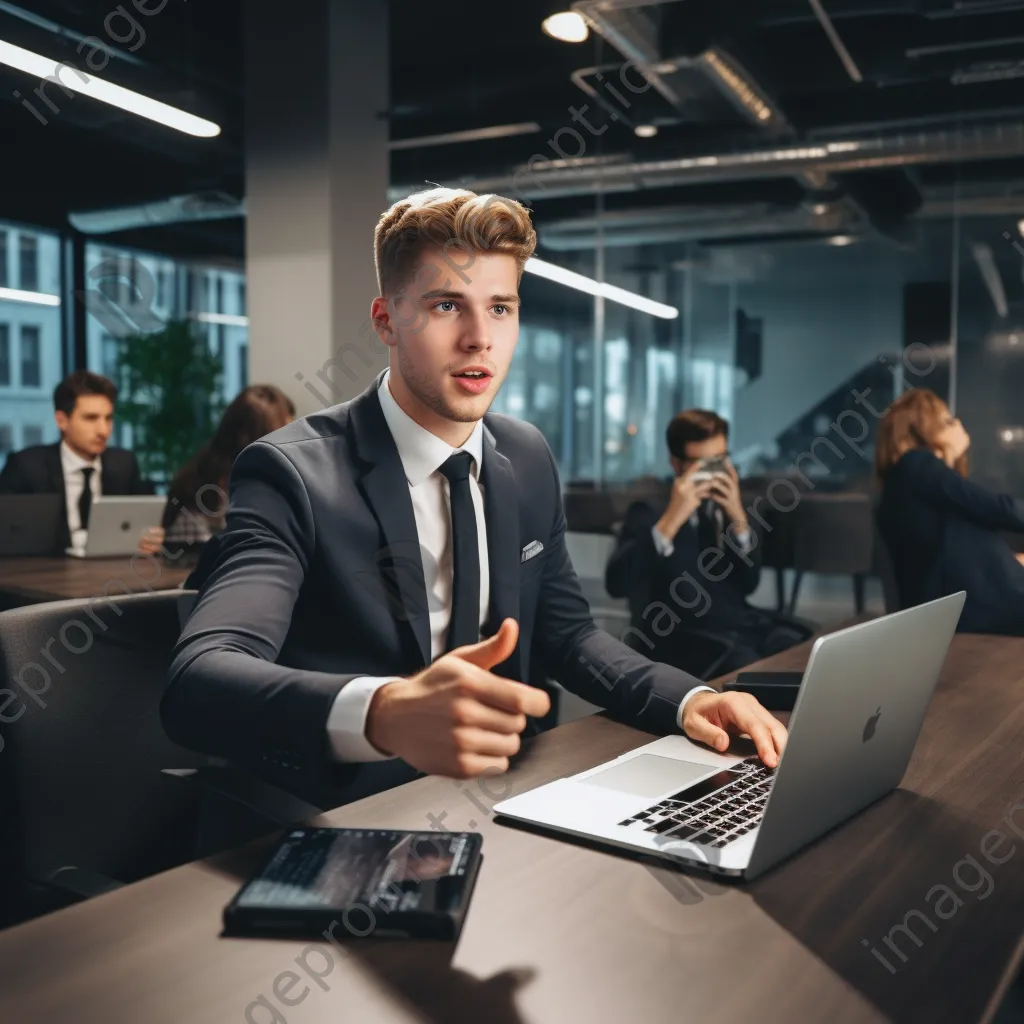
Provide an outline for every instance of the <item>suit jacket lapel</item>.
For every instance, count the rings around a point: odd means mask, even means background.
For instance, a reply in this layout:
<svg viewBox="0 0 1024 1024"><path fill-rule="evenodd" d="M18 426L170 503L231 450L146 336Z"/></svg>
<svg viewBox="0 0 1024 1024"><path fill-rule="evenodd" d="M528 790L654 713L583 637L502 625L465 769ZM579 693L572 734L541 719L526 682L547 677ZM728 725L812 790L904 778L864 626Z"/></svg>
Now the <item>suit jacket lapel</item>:
<svg viewBox="0 0 1024 1024"><path fill-rule="evenodd" d="M487 632L492 635L506 617L519 619L520 572L519 500L515 477L509 460L496 449L493 437L485 427L482 462L481 483L484 489L484 499L490 580L490 612ZM520 647L518 643L513 655L496 670L498 674L517 679L522 679Z"/></svg>
<svg viewBox="0 0 1024 1024"><path fill-rule="evenodd" d="M69 546L71 542L68 525L67 506L67 498L61 456L61 441L56 444L47 447L45 451L45 467L48 482L53 492L60 496L61 504L61 525L62 539L61 550Z"/></svg>
<svg viewBox="0 0 1024 1024"><path fill-rule="evenodd" d="M357 453L367 466L358 483L384 534L386 546L377 553L375 561L388 594L393 613L409 622L425 666L431 663L431 652L429 613L420 546L408 485L397 449L381 409L375 384L351 404L349 412Z"/></svg>

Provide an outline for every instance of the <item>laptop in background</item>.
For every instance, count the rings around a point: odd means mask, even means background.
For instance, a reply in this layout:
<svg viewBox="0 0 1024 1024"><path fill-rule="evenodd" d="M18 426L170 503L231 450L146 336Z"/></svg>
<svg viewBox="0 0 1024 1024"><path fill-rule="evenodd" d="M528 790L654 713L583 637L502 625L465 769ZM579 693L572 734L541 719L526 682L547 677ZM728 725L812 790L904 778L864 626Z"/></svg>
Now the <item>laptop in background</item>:
<svg viewBox="0 0 1024 1024"><path fill-rule="evenodd" d="M963 607L964 591L925 604L852 626L817 639L812 649L789 725L789 739L778 769L767 769L758 758L719 754L680 735L666 736L577 775L555 781L494 805L496 815L703 871L752 879L894 789L904 775Z"/></svg>
<svg viewBox="0 0 1024 1024"><path fill-rule="evenodd" d="M55 494L35 494L31 495L0 495L0 557L59 555L62 530L62 496Z"/></svg>
<svg viewBox="0 0 1024 1024"><path fill-rule="evenodd" d="M84 549L67 548L67 554L85 558L131 556L137 552L140 538L146 530L160 525L166 500L163 496L142 495L138 496L105 496L98 498L92 503L86 542Z"/></svg>

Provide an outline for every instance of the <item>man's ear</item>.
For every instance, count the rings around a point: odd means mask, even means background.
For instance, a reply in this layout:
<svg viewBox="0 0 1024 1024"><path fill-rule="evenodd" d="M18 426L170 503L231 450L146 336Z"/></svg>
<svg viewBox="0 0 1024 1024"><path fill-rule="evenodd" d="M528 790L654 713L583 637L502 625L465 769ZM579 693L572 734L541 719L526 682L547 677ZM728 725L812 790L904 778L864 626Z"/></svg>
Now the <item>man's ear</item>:
<svg viewBox="0 0 1024 1024"><path fill-rule="evenodd" d="M682 463L676 456L670 456L670 461L673 471L676 476L682 475Z"/></svg>
<svg viewBox="0 0 1024 1024"><path fill-rule="evenodd" d="M57 410L54 415L56 424L62 435L62 436L67 429L69 424L69 417L63 411Z"/></svg>
<svg viewBox="0 0 1024 1024"><path fill-rule="evenodd" d="M389 347L393 347L396 342L387 301L383 296L377 296L371 304L371 322L375 332L382 343Z"/></svg>

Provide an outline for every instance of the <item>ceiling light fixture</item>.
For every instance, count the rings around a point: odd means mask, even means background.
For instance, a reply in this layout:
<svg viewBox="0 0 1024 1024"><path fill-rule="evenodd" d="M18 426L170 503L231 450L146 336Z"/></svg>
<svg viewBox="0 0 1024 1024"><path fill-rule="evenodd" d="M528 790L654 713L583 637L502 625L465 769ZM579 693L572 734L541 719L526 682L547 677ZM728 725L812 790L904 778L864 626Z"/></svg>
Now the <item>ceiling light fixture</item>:
<svg viewBox="0 0 1024 1024"><path fill-rule="evenodd" d="M27 303L48 306L59 306L61 302L60 296L45 293L0 287L0 301L10 301Z"/></svg>
<svg viewBox="0 0 1024 1024"><path fill-rule="evenodd" d="M588 38L589 30L586 21L578 13L567 11L551 15L542 22L542 30L551 37L563 42L578 43L583 42Z"/></svg>
<svg viewBox="0 0 1024 1024"><path fill-rule="evenodd" d="M675 307L663 304L610 284L600 282L562 267L531 257L525 264L525 270L543 278L592 295L600 295L612 301L664 319L674 319L679 317L679 310Z"/></svg>
<svg viewBox="0 0 1024 1024"><path fill-rule="evenodd" d="M659 130L657 126L649 124L642 124L635 127L634 130L635 135L641 138L650 138L656 136Z"/></svg>
<svg viewBox="0 0 1024 1024"><path fill-rule="evenodd" d="M1017 227L1019 234L1024 238L1024 218L1018 221Z"/></svg>
<svg viewBox="0 0 1024 1024"><path fill-rule="evenodd" d="M220 134L221 128L214 123L133 91L100 79L67 62L58 62L31 51L0 40L0 63L21 71L43 82L48 81L59 88L84 95L137 115L197 137L210 138ZM23 104L33 109L28 100L24 99Z"/></svg>
<svg viewBox="0 0 1024 1024"><path fill-rule="evenodd" d="M831 235L827 240L828 244L838 247L843 247L852 244L855 240L851 235Z"/></svg>

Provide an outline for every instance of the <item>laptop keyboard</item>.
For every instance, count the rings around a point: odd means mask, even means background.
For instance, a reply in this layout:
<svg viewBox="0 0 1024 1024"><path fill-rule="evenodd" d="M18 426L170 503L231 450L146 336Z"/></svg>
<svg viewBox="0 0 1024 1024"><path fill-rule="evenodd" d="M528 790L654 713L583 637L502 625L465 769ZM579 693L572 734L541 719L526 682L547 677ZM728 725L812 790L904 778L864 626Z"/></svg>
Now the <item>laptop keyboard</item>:
<svg viewBox="0 0 1024 1024"><path fill-rule="evenodd" d="M769 769L757 758L751 758L732 768L722 771L639 812L618 824L623 826L654 833L676 840L720 848L741 837L759 825L775 775L775 769Z"/></svg>

